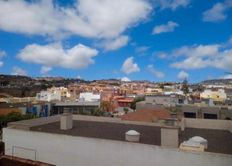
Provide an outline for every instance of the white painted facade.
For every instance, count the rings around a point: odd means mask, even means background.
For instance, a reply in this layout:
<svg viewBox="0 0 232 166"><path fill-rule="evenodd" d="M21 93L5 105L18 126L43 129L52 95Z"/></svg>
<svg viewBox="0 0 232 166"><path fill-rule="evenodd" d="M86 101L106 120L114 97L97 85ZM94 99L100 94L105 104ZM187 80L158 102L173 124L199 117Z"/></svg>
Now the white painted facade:
<svg viewBox="0 0 232 166"><path fill-rule="evenodd" d="M92 138L69 136L68 135L54 134L39 132L20 130L17 129L3 128L3 140L5 143L5 153L8 155L12 155L12 146L17 146L36 150L36 157L37 160L57 165L58 166L73 166L77 165L84 166L92 166L90 165L99 166L165 166L169 165L174 166L197 166L195 165L204 166L231 166L232 160L232 155L228 155L203 152L186 152L175 149L163 148L156 146L143 144L109 140ZM25 150L19 148L15 149L14 156L32 159L35 159L35 154L33 151Z"/></svg>
<svg viewBox="0 0 232 166"><path fill-rule="evenodd" d="M209 89L205 89L204 92L203 91L200 95L201 98L210 99L218 101L223 101L227 99L227 96L224 89L213 90Z"/></svg>
<svg viewBox="0 0 232 166"><path fill-rule="evenodd" d="M80 93L80 95L79 100L82 101L86 101L91 102L96 101L100 101L100 97L101 99L100 94L94 94L91 92L83 92L85 93Z"/></svg>
<svg viewBox="0 0 232 166"><path fill-rule="evenodd" d="M61 101L61 92L59 91L52 92L48 91L41 91L41 92L36 94L36 100L39 101L48 101L46 102L54 101L56 100Z"/></svg>

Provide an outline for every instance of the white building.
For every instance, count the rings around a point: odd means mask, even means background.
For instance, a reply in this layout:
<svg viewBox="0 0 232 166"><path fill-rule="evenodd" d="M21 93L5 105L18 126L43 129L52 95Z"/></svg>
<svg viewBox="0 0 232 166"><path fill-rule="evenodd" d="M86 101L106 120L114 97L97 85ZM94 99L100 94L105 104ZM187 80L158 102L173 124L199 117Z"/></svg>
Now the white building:
<svg viewBox="0 0 232 166"><path fill-rule="evenodd" d="M41 91L41 92L36 94L36 100L39 101L48 101L46 102L55 101L61 101L61 92L59 91L49 92L51 91Z"/></svg>
<svg viewBox="0 0 232 166"><path fill-rule="evenodd" d="M100 101L101 97L100 94L94 94L91 92L83 92L85 93L80 93L79 101L88 101L86 102Z"/></svg>
<svg viewBox="0 0 232 166"><path fill-rule="evenodd" d="M70 94L68 89L64 87L53 87L46 90L53 93L60 92L61 93L61 97L64 98L70 98L71 96L71 94Z"/></svg>
<svg viewBox="0 0 232 166"><path fill-rule="evenodd" d="M201 98L208 99L212 99L214 101L225 101L227 98L227 96L224 89L205 89L204 92L203 91L200 95Z"/></svg>

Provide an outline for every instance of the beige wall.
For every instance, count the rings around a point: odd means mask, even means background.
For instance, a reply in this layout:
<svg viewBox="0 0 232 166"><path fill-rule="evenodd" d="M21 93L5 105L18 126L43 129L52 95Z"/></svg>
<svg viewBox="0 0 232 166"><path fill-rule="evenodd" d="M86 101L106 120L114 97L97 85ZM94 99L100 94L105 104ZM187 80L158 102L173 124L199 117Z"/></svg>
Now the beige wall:
<svg viewBox="0 0 232 166"><path fill-rule="evenodd" d="M197 119L187 118L183 118L184 123L183 121L185 127L194 128L212 129L225 130L231 131L232 133L232 121L230 120L219 120L203 119Z"/></svg>
<svg viewBox="0 0 232 166"><path fill-rule="evenodd" d="M179 142L179 136L178 134L179 128L170 128L164 127L162 128L161 129L161 146L166 147L174 148L178 148Z"/></svg>

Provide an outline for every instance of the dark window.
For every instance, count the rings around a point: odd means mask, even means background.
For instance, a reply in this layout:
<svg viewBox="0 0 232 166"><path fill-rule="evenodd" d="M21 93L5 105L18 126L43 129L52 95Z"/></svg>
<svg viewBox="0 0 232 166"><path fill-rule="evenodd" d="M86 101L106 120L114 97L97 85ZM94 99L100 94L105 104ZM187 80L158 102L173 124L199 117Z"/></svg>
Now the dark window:
<svg viewBox="0 0 232 166"><path fill-rule="evenodd" d="M204 119L217 119L217 114L204 113Z"/></svg>
<svg viewBox="0 0 232 166"><path fill-rule="evenodd" d="M187 118L196 118L196 113L190 112L184 112L184 117Z"/></svg>

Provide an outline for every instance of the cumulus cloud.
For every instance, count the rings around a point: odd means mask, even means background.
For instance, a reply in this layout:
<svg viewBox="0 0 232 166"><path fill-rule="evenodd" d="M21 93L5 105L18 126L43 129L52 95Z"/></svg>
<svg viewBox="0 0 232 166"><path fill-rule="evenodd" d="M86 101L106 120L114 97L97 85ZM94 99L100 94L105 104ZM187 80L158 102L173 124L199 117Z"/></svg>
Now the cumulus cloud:
<svg viewBox="0 0 232 166"><path fill-rule="evenodd" d="M182 71L179 72L177 77L179 78L177 79L183 80L187 79L189 76L190 75L186 72L182 70Z"/></svg>
<svg viewBox="0 0 232 166"><path fill-rule="evenodd" d="M159 71L153 67L155 66L153 65L148 65L147 68L150 73L155 77L159 78L163 78L165 75L163 72Z"/></svg>
<svg viewBox="0 0 232 166"><path fill-rule="evenodd" d="M6 57L6 52L2 50L0 50L0 67L2 67L4 64L3 60L2 62L1 60L5 55Z"/></svg>
<svg viewBox="0 0 232 166"><path fill-rule="evenodd" d="M126 59L123 64L121 69L124 73L129 74L136 72L139 72L140 70L140 69L137 63L135 63L133 57L130 57Z"/></svg>
<svg viewBox="0 0 232 166"><path fill-rule="evenodd" d="M152 34L159 34L169 32L171 32L175 30L175 28L179 26L178 23L171 21L170 21L166 24L159 25L154 27L153 30Z"/></svg>
<svg viewBox="0 0 232 166"><path fill-rule="evenodd" d="M183 58L184 59L178 61L171 64L172 67L182 69L198 69L202 68L211 67L226 70L232 70L232 46L228 46L228 42L225 44L221 44L203 45L185 46L178 49L176 49L170 53L174 56Z"/></svg>
<svg viewBox="0 0 232 166"><path fill-rule="evenodd" d="M132 27L142 20L146 19L152 8L148 1L144 0L119 0L115 1L109 0L75 0L73 6L68 7L60 6L51 0L39 0L33 1L19 0L13 0L9 1L0 1L0 29L9 32L13 32L34 35L46 35L58 38L67 35L79 35L84 37L103 38L115 38L119 36L128 28Z"/></svg>
<svg viewBox="0 0 232 166"><path fill-rule="evenodd" d="M225 20L227 18L226 11L230 8L232 7L232 1L230 0L226 0L225 2L219 3L214 4L212 8L208 10L206 10L203 14L203 21L210 22L219 22Z"/></svg>
<svg viewBox="0 0 232 166"><path fill-rule="evenodd" d="M156 5L159 6L160 6L161 9L168 9L175 10L179 7L186 7L190 4L191 0L155 0Z"/></svg>
<svg viewBox="0 0 232 166"><path fill-rule="evenodd" d="M13 75L19 75L26 76L27 75L27 71L19 67L15 66L14 66L11 73Z"/></svg>
<svg viewBox="0 0 232 166"><path fill-rule="evenodd" d="M65 49L58 43L54 44L44 45L32 44L27 46L23 49L20 52L17 56L17 57L23 61L30 63L40 64L45 66L49 66L51 67L55 66L72 69L81 69L86 67L89 65L94 63L93 57L95 57L98 53L98 51L96 50L81 44L79 44L69 49Z"/></svg>
<svg viewBox="0 0 232 166"><path fill-rule="evenodd" d="M113 39L103 41L100 45L102 47L107 51L117 50L118 49L126 45L127 45L128 41L129 41L129 37L127 36L120 36L120 37Z"/></svg>
<svg viewBox="0 0 232 166"><path fill-rule="evenodd" d="M127 77L122 77L121 80L123 82L130 82L131 80Z"/></svg>
<svg viewBox="0 0 232 166"><path fill-rule="evenodd" d="M229 75L226 75L220 78L223 79L232 79L232 74L227 74Z"/></svg>
<svg viewBox="0 0 232 166"><path fill-rule="evenodd" d="M6 52L2 50L0 50L0 58L4 57L5 55L6 57Z"/></svg>
<svg viewBox="0 0 232 166"><path fill-rule="evenodd" d="M44 66L42 66L40 72L42 75L47 75L49 71L50 72L52 69L52 67Z"/></svg>

